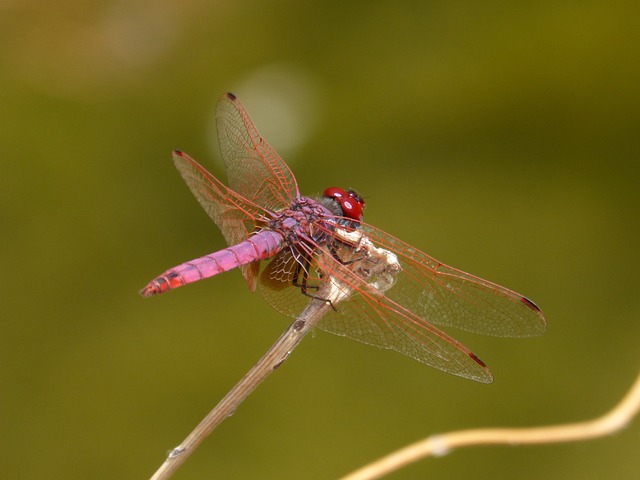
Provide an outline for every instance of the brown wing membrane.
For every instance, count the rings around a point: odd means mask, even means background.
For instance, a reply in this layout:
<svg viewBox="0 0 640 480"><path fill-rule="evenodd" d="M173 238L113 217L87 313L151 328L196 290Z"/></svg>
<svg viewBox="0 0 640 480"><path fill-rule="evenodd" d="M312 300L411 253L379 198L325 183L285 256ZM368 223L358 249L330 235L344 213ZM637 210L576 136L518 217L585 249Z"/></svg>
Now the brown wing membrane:
<svg viewBox="0 0 640 480"><path fill-rule="evenodd" d="M412 311L415 315L437 325L454 327L480 334L509 337L522 337L537 336L543 334L546 328L546 321L540 309L530 300L518 293L496 284L448 266L440 262L411 246L372 226L363 224L360 229L378 246L393 252L402 266L402 272L397 278L397 283L386 294L390 299Z"/></svg>
<svg viewBox="0 0 640 480"><path fill-rule="evenodd" d="M304 280L297 278L298 285L304 281L308 295L302 295L301 288L292 285L295 262L291 253L282 252L273 265L269 264L261 274L260 291L268 302L279 311L288 315L295 316L304 308L316 291L313 287L332 280L337 287L343 290L347 299L334 306L335 310L326 315L317 326L321 329L368 344L397 351L441 370L481 382L490 382L492 377L485 365L468 349L451 337L387 297L384 293L394 290L393 279L380 269L383 265L380 257L363 258L362 254L349 245L335 243L330 246L326 244L315 246ZM309 251L305 248L296 253L301 257ZM400 273L394 270L394 275Z"/></svg>
<svg viewBox="0 0 640 480"><path fill-rule="evenodd" d="M243 197L227 187L193 159L183 152L175 151L173 157L175 165L192 192L208 215L214 221L221 231L228 245L234 245L248 238L250 233L254 231L263 220L269 217L269 212ZM259 263L255 262L240 268L252 292L256 289Z"/></svg>
<svg viewBox="0 0 640 480"><path fill-rule="evenodd" d="M241 195L258 205L272 211L278 211L288 207L299 195L295 177L287 165L259 133L244 107L234 95L228 93L219 100L216 112L218 135L222 155L226 168L230 187Z"/></svg>
<svg viewBox="0 0 640 480"><path fill-rule="evenodd" d="M341 235L318 222L315 227L323 229L336 240L314 246L304 282L308 292L314 293L313 286L331 279L349 296L319 322L318 327L329 332L383 348L392 349L444 371L481 382L490 382L493 378L484 363L470 350L434 325L452 326L484 334L504 336L530 336L542 334L545 328L544 316L533 302L512 291L445 265L410 246L373 227L362 224L359 230L342 229L349 235ZM295 265L292 254L283 252L281 260L263 271L261 280L269 279L260 289L269 303L284 314L295 316L308 302L309 296L302 295L300 287L292 286L291 267ZM298 255L309 254L309 248L304 248ZM354 241L345 240L350 234Z"/></svg>

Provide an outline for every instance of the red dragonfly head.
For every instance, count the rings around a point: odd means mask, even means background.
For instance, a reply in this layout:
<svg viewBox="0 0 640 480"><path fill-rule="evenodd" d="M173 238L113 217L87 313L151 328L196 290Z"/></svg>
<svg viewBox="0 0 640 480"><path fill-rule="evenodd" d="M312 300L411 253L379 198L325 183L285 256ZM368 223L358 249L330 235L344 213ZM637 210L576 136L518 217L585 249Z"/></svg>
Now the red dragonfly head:
<svg viewBox="0 0 640 480"><path fill-rule="evenodd" d="M340 205L344 216L357 221L362 221L363 217L363 212L365 205L364 199L357 194L354 190L350 190L346 191L338 187L329 187L323 191L324 196L332 199Z"/></svg>

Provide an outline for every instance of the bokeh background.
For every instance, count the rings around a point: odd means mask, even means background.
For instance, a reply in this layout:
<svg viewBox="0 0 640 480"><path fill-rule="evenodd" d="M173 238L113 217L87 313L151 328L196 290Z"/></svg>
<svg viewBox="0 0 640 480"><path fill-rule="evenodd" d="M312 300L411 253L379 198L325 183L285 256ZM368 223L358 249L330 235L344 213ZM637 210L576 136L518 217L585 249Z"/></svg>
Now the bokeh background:
<svg viewBox="0 0 640 480"><path fill-rule="evenodd" d="M478 426L526 426L583 420L601 414L621 397L637 373L640 325L638 294L640 71L639 3L610 1L452 2L448 1L344 2L157 0L76 1L4 0L0 2L0 269L2 276L0 339L0 462L3 479L145 479L285 329L289 322L247 289L238 271L152 299L142 299L136 292L165 268L223 247L223 239L191 195L171 163L171 149L182 148L224 179L215 139L214 106L224 91L236 92L263 133L293 168L303 192L316 194L329 185L352 186L367 198L367 220L447 263L520 291L535 300L548 315L548 333L539 339L499 339L452 332L488 363L497 379L489 386L449 376L401 356L323 333L307 338L286 363L202 445L174 478L333 479L389 451L435 432ZM389 478L638 479L640 428L637 421L619 435L586 443L522 448L475 448L411 466Z"/></svg>

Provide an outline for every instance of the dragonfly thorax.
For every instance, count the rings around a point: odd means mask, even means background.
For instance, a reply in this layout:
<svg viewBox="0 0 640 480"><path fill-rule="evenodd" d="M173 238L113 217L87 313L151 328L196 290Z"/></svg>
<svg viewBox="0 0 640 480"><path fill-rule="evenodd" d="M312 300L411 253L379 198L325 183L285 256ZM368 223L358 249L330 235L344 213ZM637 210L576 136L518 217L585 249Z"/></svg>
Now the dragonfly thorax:
<svg viewBox="0 0 640 480"><path fill-rule="evenodd" d="M278 212L272 220L268 223L268 228L281 234L288 243L295 243L301 240L306 240L319 241L323 233L315 228L314 224L324 218L332 218L336 213L331 210L321 202L309 197L301 197L287 209Z"/></svg>

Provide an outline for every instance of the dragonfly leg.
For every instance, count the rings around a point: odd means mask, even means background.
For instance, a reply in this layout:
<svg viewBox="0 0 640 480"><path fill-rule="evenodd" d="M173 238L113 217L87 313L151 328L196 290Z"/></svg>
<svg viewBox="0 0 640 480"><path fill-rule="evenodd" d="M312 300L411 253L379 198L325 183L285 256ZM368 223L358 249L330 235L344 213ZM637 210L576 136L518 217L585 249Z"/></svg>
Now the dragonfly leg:
<svg viewBox="0 0 640 480"><path fill-rule="evenodd" d="M337 240L333 239L328 243L329 251L334 259L339 263L344 266L348 266L366 259L368 255L364 254L360 256L347 261L342 259L338 253L336 247L336 241ZM347 245L342 242L338 242L343 245Z"/></svg>
<svg viewBox="0 0 640 480"><path fill-rule="evenodd" d="M308 297L322 301L330 305L333 310L337 312L336 308L330 300L310 293L308 290L313 289L317 291L319 287L318 285L309 285L308 282L310 261L306 255L304 259L304 264L299 261L292 279L292 285L296 287L300 288L302 294Z"/></svg>

